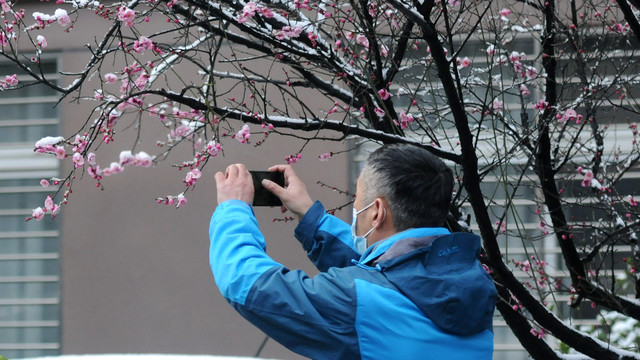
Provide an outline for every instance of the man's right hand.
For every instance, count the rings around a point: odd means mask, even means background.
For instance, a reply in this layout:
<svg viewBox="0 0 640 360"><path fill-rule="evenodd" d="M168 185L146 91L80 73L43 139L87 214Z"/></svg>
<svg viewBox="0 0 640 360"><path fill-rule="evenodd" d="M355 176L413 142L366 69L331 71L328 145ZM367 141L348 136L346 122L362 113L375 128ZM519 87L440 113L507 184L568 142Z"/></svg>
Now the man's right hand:
<svg viewBox="0 0 640 360"><path fill-rule="evenodd" d="M296 174L292 167L289 165L274 165L267 170L272 171L278 171L284 173L285 183L285 188L281 187L277 184L269 180L263 180L262 185L268 190L278 197L282 202L284 206L296 216L298 220L301 220L314 202L310 197L304 184Z"/></svg>

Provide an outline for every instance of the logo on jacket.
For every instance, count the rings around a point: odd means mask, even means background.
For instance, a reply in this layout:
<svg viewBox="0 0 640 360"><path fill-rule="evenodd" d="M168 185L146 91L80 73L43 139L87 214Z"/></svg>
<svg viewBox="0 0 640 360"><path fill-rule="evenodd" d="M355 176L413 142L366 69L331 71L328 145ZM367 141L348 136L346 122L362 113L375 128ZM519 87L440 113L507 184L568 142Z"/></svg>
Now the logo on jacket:
<svg viewBox="0 0 640 360"><path fill-rule="evenodd" d="M460 250L458 246L455 246L440 250L437 252L438 256L446 256L459 252Z"/></svg>

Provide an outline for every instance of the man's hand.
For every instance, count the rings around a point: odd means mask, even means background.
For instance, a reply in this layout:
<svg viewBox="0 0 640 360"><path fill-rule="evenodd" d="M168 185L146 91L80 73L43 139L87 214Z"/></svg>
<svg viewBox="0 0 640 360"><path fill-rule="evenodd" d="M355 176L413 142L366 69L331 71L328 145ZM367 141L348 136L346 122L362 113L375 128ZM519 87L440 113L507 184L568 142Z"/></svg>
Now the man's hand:
<svg viewBox="0 0 640 360"><path fill-rule="evenodd" d="M217 197L218 205L225 201L234 199L243 201L250 205L253 200L254 194L253 180L251 175L244 164L234 164L227 167L225 173L219 172L215 173L215 178L217 190Z"/></svg>
<svg viewBox="0 0 640 360"><path fill-rule="evenodd" d="M287 165L277 165L269 168L268 171L278 171L283 173L285 178L285 188L281 187L277 184L269 180L263 180L262 184L266 189L270 191L280 199L285 207L295 215L299 221L301 220L314 202L310 197L303 182L298 178L291 166Z"/></svg>

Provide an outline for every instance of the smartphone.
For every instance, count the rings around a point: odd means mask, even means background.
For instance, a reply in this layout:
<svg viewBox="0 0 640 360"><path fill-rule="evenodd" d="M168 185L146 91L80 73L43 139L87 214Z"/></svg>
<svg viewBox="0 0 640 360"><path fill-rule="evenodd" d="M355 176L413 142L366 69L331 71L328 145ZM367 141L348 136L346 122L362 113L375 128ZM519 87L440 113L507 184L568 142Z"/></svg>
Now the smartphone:
<svg viewBox="0 0 640 360"><path fill-rule="evenodd" d="M252 175L255 193L252 204L254 206L279 206L283 205L280 199L262 186L262 180L265 179L271 180L283 188L285 182L283 173L276 171L273 172L269 171L249 171Z"/></svg>

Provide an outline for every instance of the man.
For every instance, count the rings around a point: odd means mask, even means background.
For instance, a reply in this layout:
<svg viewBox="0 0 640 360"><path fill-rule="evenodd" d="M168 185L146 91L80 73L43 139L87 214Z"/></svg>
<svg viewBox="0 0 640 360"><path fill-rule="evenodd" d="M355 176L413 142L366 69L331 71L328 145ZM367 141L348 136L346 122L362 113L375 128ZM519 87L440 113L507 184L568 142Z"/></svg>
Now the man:
<svg viewBox="0 0 640 360"><path fill-rule="evenodd" d="M408 145L383 146L370 155L358 180L351 227L336 217L326 214L322 205L311 200L304 185L290 166L278 165L269 170L284 172L286 188L265 180L263 185L281 199L283 203L300 221L294 233L321 273L311 278L301 271L292 271L275 262L265 252L265 242L252 211L253 186L251 176L242 164L230 165L224 173L216 173L218 204L210 224L210 263L217 284L222 294L238 312L274 339L295 352L314 359L491 359L493 350L492 318L496 299L496 291L492 281L477 259L480 249L480 238L470 233L450 233L444 226L453 189L452 173L443 162L424 149Z"/></svg>

